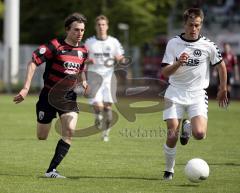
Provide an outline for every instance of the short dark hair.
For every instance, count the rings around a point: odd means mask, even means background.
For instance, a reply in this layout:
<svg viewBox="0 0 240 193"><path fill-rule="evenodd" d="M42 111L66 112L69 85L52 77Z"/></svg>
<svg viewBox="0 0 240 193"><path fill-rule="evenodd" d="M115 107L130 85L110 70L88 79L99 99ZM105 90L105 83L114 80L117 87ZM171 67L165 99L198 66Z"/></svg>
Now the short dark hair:
<svg viewBox="0 0 240 193"><path fill-rule="evenodd" d="M82 23L86 24L87 20L85 16L79 13L76 12L68 16L65 20L65 28L68 29L69 29L72 23L76 21L80 23Z"/></svg>
<svg viewBox="0 0 240 193"><path fill-rule="evenodd" d="M196 17L200 17L203 23L204 18L204 14L202 10L199 8L191 8L189 9L188 9L184 12L183 17L185 24L189 18L193 18L192 19Z"/></svg>

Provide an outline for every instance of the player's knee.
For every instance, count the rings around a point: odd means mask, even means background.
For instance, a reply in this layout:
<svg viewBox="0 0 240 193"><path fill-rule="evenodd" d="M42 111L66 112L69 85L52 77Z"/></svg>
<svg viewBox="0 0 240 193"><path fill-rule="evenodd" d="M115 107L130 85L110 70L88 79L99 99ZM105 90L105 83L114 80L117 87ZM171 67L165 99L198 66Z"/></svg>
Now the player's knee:
<svg viewBox="0 0 240 193"><path fill-rule="evenodd" d="M49 131L51 127L51 122L50 124L46 124L38 123L37 126L37 139L40 140L46 140L48 137Z"/></svg>
<svg viewBox="0 0 240 193"><path fill-rule="evenodd" d="M74 129L70 128L66 128L66 133L65 137L71 138L74 134Z"/></svg>
<svg viewBox="0 0 240 193"><path fill-rule="evenodd" d="M202 131L197 131L199 132L193 133L194 138L198 140L200 140L205 139L206 135L206 133Z"/></svg>
<svg viewBox="0 0 240 193"><path fill-rule="evenodd" d="M175 141L179 140L178 139L178 133L180 133L176 130L170 130L169 128L167 135L168 140Z"/></svg>

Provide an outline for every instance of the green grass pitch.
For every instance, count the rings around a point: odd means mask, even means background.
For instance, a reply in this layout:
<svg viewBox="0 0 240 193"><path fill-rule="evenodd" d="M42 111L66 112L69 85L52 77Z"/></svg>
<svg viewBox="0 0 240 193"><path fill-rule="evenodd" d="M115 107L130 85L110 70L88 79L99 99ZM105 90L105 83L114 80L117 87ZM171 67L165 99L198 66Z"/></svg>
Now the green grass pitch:
<svg viewBox="0 0 240 193"><path fill-rule="evenodd" d="M192 138L187 146L178 145L174 180L170 182L163 181L162 178L164 167L164 159L162 149L166 134L165 124L162 120L162 112L143 114L138 114L136 121L132 122L128 121L120 115L118 121L112 130L109 143L105 143L100 140L100 133L89 137L75 137L71 148L67 156L58 168L59 172L69 178L66 179L48 179L43 177L44 172L48 166L53 154L59 135L52 127L47 141L38 141L36 138L36 131L35 126L36 122L35 111L36 96L28 96L23 103L16 105L12 102L12 96L0 94L0 193L49 193L53 192L62 193L158 193L166 192L171 193L235 193L240 192L240 152L239 148L240 142L240 102L233 101L227 110L218 108L216 101L210 101L209 108L209 118L207 138L205 140L197 141ZM184 167L187 161L193 157L198 157L202 158L208 162L210 169L210 177L205 181L198 184L192 183L187 180L184 175ZM79 128L91 125L94 117L89 114L80 112L79 123ZM143 102L138 105L149 105Z"/></svg>

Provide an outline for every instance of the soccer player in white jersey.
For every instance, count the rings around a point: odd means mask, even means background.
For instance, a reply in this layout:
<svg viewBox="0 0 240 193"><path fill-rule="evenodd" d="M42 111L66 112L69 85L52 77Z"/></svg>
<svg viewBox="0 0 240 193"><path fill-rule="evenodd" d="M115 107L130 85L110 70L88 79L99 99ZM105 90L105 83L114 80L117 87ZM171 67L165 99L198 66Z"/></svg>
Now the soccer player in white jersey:
<svg viewBox="0 0 240 193"><path fill-rule="evenodd" d="M163 113L163 118L166 122L168 130L167 140L163 147L166 161L165 170L163 178L166 180L170 180L173 178L176 152L176 147L181 120L182 120L185 112L188 114L189 120L183 120L180 138L181 145L186 145L191 134L192 134L195 139L200 140L206 137L207 126L208 98L205 90L209 84L209 70L210 66L216 66L218 70L220 81L219 89L217 95L220 107L224 107L228 104L227 91L227 76L225 64L219 50L215 44L205 37L200 35L200 31L202 27L204 16L202 10L197 8L190 8L184 12L183 18L184 20L184 33L173 38L168 42L162 64L162 73L165 77L169 77L169 86L167 89L164 97L166 101L173 101L171 107L165 109Z"/></svg>
<svg viewBox="0 0 240 193"><path fill-rule="evenodd" d="M95 22L96 36L91 37L86 40L85 45L88 49L89 53L89 60L93 63L88 65L88 72L87 74L88 78L88 82L90 89L97 89L95 96L92 98L90 98L90 103L93 107L95 114L95 124L99 129L103 129L102 138L105 142L109 141L109 136L110 128L112 117L112 105L116 100L116 85L114 79L114 67L116 63L124 58L124 51L121 45L117 39L113 37L108 35L109 21L107 17L103 15L99 15L101 16L96 17Z"/></svg>

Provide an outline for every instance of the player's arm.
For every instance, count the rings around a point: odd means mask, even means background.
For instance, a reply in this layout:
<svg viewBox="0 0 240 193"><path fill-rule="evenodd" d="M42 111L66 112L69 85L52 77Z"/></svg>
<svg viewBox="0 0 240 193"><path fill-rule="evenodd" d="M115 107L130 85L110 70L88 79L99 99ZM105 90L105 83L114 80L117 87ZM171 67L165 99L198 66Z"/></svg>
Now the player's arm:
<svg viewBox="0 0 240 193"><path fill-rule="evenodd" d="M187 63L189 57L188 54L184 53L182 53L179 58L179 60L178 60L171 65L167 65L163 67L162 66L162 71L161 71L163 76L167 78L168 77L176 72L179 67L184 64Z"/></svg>
<svg viewBox="0 0 240 193"><path fill-rule="evenodd" d="M55 55L56 49L54 45L58 44L58 40L56 39L54 39L49 42L49 43L39 46L32 54L32 59L28 64L27 69L26 76L23 89L13 98L13 100L16 104L22 102L25 98L27 95L30 88L31 82L34 74L36 70L36 67L42 64L48 60L49 60Z"/></svg>
<svg viewBox="0 0 240 193"><path fill-rule="evenodd" d="M235 81L239 82L238 81L240 80L239 75L239 68L237 64L234 66L234 69Z"/></svg>
<svg viewBox="0 0 240 193"><path fill-rule="evenodd" d="M217 94L217 97L219 104L220 107L227 107L228 103L227 88L227 73L226 66L224 62L225 61L221 61L221 63L216 66L216 67L218 71L220 83L219 88L219 90Z"/></svg>
<svg viewBox="0 0 240 193"><path fill-rule="evenodd" d="M37 66L36 65L34 62L30 61L28 64L27 69L24 85L20 92L13 98L13 100L16 104L22 102L25 98L27 95L30 88L32 79L35 72Z"/></svg>
<svg viewBox="0 0 240 193"><path fill-rule="evenodd" d="M114 59L117 64L122 64L120 65L126 66L126 64L128 61L124 56L125 51L124 50L120 42L116 39L115 40L115 47L116 49L114 55Z"/></svg>
<svg viewBox="0 0 240 193"><path fill-rule="evenodd" d="M87 89L88 85L86 76L86 72L84 71L83 71L80 76L81 76L81 80L83 88L86 89Z"/></svg>
<svg viewBox="0 0 240 193"><path fill-rule="evenodd" d="M88 63L90 59L88 58L86 58L82 66L81 65L80 74L79 78L81 80L79 81L81 84L84 90L84 95L86 94L88 87L87 78L86 74L89 63Z"/></svg>
<svg viewBox="0 0 240 193"><path fill-rule="evenodd" d="M86 72L84 71L82 71L78 74L77 79L78 79L76 84L74 85L75 87L74 86L73 90L77 95L82 96L87 96L88 94L89 88L86 78Z"/></svg>

